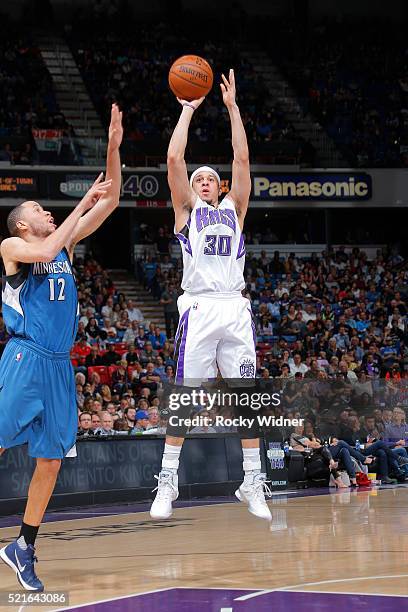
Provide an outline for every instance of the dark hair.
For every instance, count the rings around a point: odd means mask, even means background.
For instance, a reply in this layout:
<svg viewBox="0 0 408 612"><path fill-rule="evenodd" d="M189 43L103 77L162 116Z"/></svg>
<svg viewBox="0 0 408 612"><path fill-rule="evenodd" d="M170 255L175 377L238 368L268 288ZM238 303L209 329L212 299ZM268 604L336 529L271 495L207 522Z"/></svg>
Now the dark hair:
<svg viewBox="0 0 408 612"><path fill-rule="evenodd" d="M18 221L21 220L22 210L22 204L21 204L11 210L7 218L7 225L10 236L14 237L19 235L17 224Z"/></svg>

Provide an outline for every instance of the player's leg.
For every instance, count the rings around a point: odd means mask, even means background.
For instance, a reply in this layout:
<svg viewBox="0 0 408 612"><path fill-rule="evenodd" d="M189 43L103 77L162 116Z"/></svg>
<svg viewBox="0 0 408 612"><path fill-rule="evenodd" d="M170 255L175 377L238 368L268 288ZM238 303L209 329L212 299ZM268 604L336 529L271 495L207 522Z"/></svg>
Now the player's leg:
<svg viewBox="0 0 408 612"><path fill-rule="evenodd" d="M36 559L34 546L40 525L54 489L62 459L74 444L77 426L77 414L75 398L75 384L72 367L68 359L50 359L33 350L27 350L27 356L24 352L20 363L27 363L26 371L19 372L26 384L19 387L26 389L28 394L22 403L26 412L36 413L35 418L25 432L29 455L36 458L36 468L30 483L27 503L21 528L18 538L0 551L1 558L14 570L21 585L27 590L41 591L45 588L36 575L34 565ZM15 383L14 389L18 388Z"/></svg>
<svg viewBox="0 0 408 612"><path fill-rule="evenodd" d="M175 391L181 394L185 391L191 391L203 381L213 375L214 369L217 341L217 329L211 323L211 305L209 300L200 300L198 307L196 300L183 295L179 299L180 319L175 338L176 381L178 386ZM150 510L151 517L155 519L162 519L169 518L172 513L172 502L178 498L178 472L180 455L185 436L188 428L184 421L191 415L192 406L180 406L177 411L173 412L169 420L160 474L155 476L158 480L157 493Z"/></svg>
<svg viewBox="0 0 408 612"><path fill-rule="evenodd" d="M34 563L36 559L35 554L35 541L46 509L54 489L62 460L38 458L36 468L30 483L27 503L18 539L0 550L0 555L4 562L14 570L20 583L26 590L37 591L44 591L44 586L35 573Z"/></svg>
<svg viewBox="0 0 408 612"><path fill-rule="evenodd" d="M220 340L217 350L217 362L223 377L232 388L243 398L252 394L254 390L254 382L256 366L256 351L255 328L249 302L245 297L232 300L228 307L231 316L226 335ZM260 518L271 520L271 514L265 500L265 493L270 493L269 489L266 484L266 475L261 472L260 441L259 423L257 419L258 412L250 407L250 402L243 402L236 408L236 415L254 421L251 426L245 425L238 428L241 439L243 458L244 481L236 492L237 498L247 503L249 511Z"/></svg>

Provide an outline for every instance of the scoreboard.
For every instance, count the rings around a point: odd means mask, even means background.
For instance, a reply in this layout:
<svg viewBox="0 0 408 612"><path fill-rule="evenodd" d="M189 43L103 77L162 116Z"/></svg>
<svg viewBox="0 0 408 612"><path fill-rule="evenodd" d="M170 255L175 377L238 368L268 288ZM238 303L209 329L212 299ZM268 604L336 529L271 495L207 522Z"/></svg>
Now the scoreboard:
<svg viewBox="0 0 408 612"><path fill-rule="evenodd" d="M32 196L36 196L38 192L37 177L34 173L24 173L6 172L2 171L0 175L0 196L25 196L23 197Z"/></svg>

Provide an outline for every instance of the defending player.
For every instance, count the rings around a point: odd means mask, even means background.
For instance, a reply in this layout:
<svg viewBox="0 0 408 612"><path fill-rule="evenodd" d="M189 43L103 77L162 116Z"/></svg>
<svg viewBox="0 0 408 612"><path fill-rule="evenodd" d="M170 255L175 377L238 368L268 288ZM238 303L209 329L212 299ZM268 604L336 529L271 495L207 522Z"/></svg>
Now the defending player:
<svg viewBox="0 0 408 612"><path fill-rule="evenodd" d="M8 216L8 227L11 237L2 241L1 250L5 271L3 278L3 314L7 328L11 336L0 362L0 454L8 448L28 442L28 454L36 459L36 467L30 484L27 503L18 539L0 550L0 558L16 572L19 582L26 590L42 591L44 587L35 572L35 539L54 488L62 459L74 445L77 431L77 414L74 376L69 352L76 336L78 313L77 291L71 264L75 245L96 230L118 205L121 186L121 167L119 151L123 133L122 116L117 106L113 104L109 132L106 179L102 181L102 173L81 201L57 230L52 215L36 202L28 201L13 209Z"/></svg>
<svg viewBox="0 0 408 612"><path fill-rule="evenodd" d="M245 285L243 275L245 255L243 225L248 206L251 186L248 145L236 98L234 71L230 70L228 81L223 74L222 95L231 120L233 150L232 183L230 192L219 202L221 192L220 177L214 169L204 166L194 171L189 181L184 157L190 122L194 113L205 98L189 102L179 99L182 111L169 145L167 161L168 165L168 178L175 215L175 232L181 243L183 260L182 294L178 301L180 320L176 336L176 379L178 383L193 386L204 379L216 377L218 367L224 379L237 379L254 378L256 365L255 338L250 303L241 293ZM236 492L237 498L248 503L250 512L270 521L271 515L264 496L265 475L261 473L261 465L258 432L243 430L241 434L243 453L244 482ZM161 472L158 477L158 490L150 512L152 518L163 519L172 515L172 501L178 498L178 476L179 457L185 433L182 428L168 425Z"/></svg>

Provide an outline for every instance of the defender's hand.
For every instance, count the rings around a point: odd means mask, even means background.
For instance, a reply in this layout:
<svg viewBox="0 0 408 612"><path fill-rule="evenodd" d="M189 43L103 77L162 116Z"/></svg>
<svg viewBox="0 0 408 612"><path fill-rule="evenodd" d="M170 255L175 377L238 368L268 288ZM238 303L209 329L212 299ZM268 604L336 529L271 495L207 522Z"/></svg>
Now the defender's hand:
<svg viewBox="0 0 408 612"><path fill-rule="evenodd" d="M112 104L111 119L109 129L109 142L108 146L112 149L116 149L119 148L122 141L123 136L122 115L117 104Z"/></svg>
<svg viewBox="0 0 408 612"><path fill-rule="evenodd" d="M103 181L103 173L101 173L95 181L91 187L85 195L80 202L78 206L82 208L84 212L91 208L96 204L98 200L106 194L110 188L112 183L112 180Z"/></svg>

